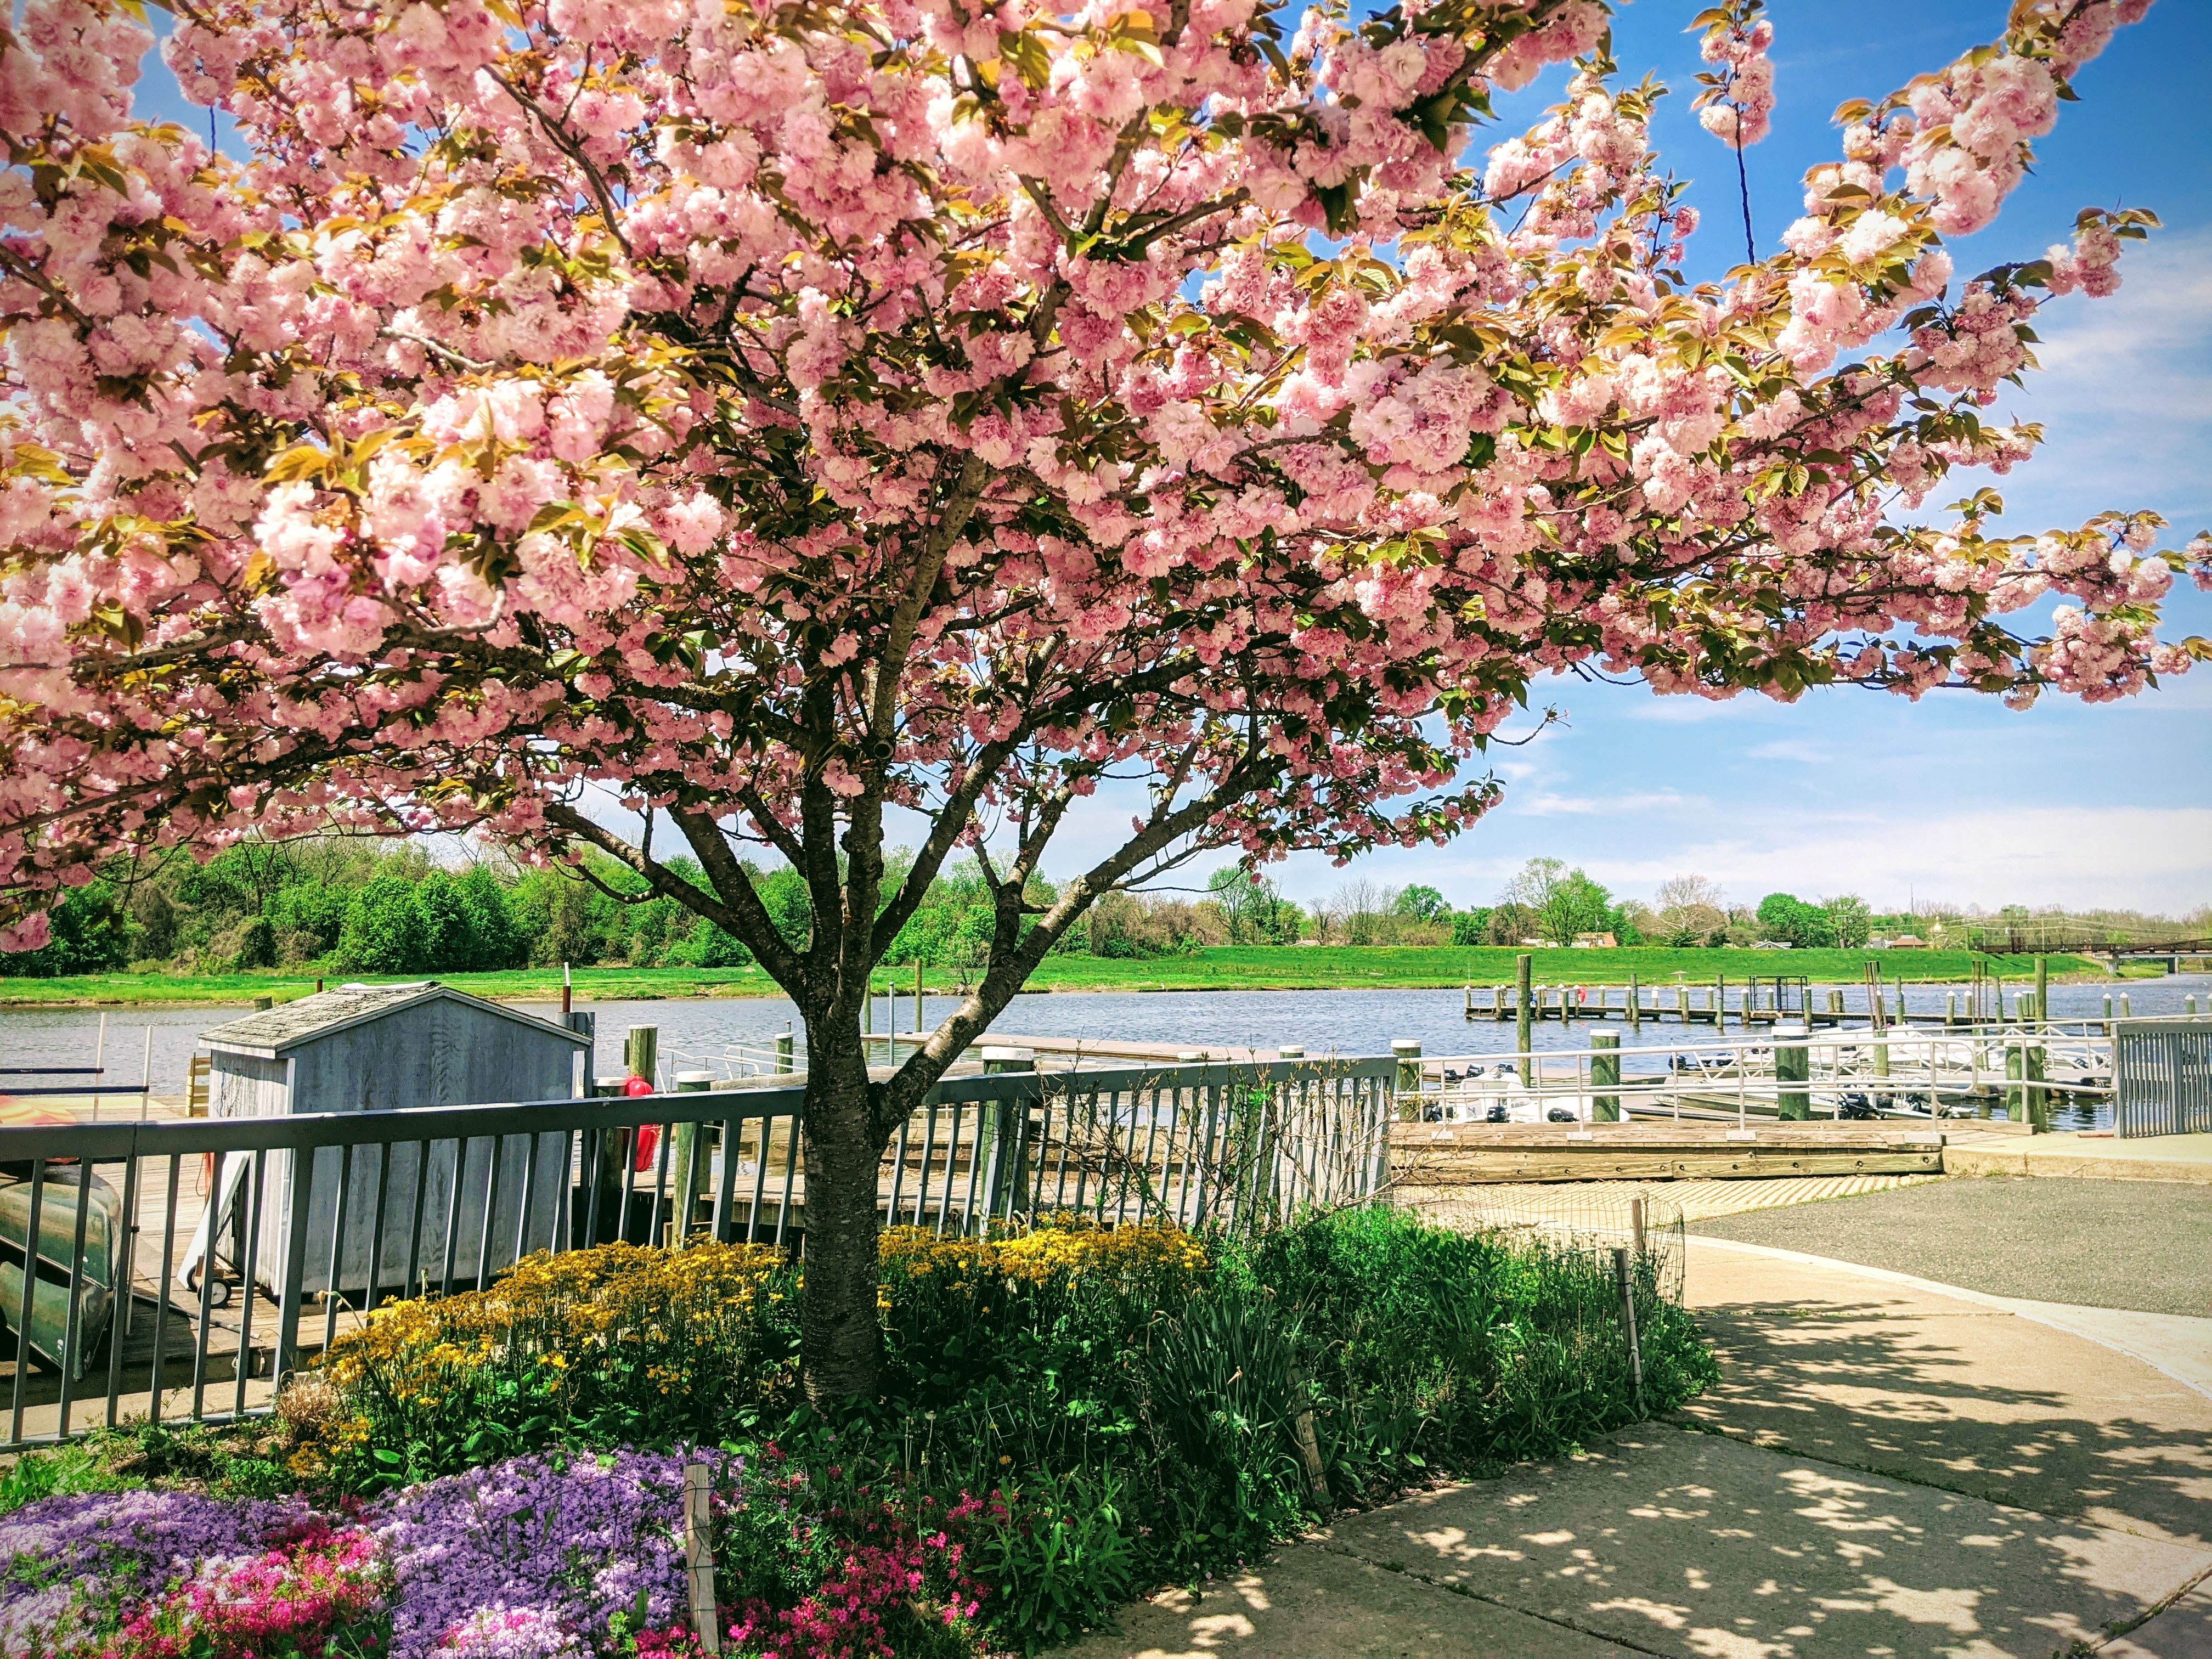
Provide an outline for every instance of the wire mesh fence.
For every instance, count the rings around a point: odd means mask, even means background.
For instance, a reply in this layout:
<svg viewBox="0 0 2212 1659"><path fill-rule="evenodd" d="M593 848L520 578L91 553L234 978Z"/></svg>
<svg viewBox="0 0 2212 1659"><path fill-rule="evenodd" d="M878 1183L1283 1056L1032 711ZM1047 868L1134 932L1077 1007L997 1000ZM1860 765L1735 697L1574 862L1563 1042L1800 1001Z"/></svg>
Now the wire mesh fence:
<svg viewBox="0 0 2212 1659"><path fill-rule="evenodd" d="M1567 1183L1498 1184L1475 1188L1431 1188L1419 1185L1416 1170L1390 1189L1393 1200L1441 1224L1487 1233L1510 1245L1585 1255L1601 1270L1609 1272L1613 1251L1626 1248L1650 1291L1678 1305L1682 1300L1686 1259L1686 1213L1680 1204L1656 1188L1613 1186L1597 1188Z"/></svg>

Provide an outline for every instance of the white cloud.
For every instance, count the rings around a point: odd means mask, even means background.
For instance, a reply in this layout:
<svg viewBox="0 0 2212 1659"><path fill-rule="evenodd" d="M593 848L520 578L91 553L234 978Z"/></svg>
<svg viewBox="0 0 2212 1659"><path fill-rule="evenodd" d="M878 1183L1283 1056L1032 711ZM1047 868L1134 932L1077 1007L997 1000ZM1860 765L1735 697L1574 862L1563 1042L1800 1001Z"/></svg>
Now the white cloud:
<svg viewBox="0 0 2212 1659"><path fill-rule="evenodd" d="M1711 804L1701 798L1686 796L1671 788L1650 792L1580 795L1540 790L1510 800L1516 814L1537 817L1576 816L1616 816L1633 812L1674 814L1708 809Z"/></svg>
<svg viewBox="0 0 2212 1659"><path fill-rule="evenodd" d="M1785 760L1810 764L1825 763L1832 758L1829 751L1818 744L1798 739L1779 739L1759 744L1746 750L1747 758Z"/></svg>
<svg viewBox="0 0 2212 1659"><path fill-rule="evenodd" d="M1974 806L1924 813L1895 810L1803 818L1770 811L1750 821L1734 814L1723 832L1675 842L1660 854L1590 863L1591 874L1629 890L1651 886L1680 869L1703 870L1727 881L1738 894L1784 889L1805 894L1856 890L1878 905L1903 905L1909 895L1990 906L2015 902L2184 911L2212 896L2212 807L2056 806Z"/></svg>
<svg viewBox="0 0 2212 1659"><path fill-rule="evenodd" d="M2130 244L2120 264L2123 286L2104 300L2073 296L2052 301L2036 318L2038 371L2027 374L2023 389L2008 392L1998 411L2003 418L2039 422L2045 428L2044 449L2017 474L1990 481L2008 502L2005 527L2015 532L2079 520L2106 508L2150 507L2179 521L2183 540L2212 504L2203 456L2212 445L2212 231L2154 236L2148 244Z"/></svg>

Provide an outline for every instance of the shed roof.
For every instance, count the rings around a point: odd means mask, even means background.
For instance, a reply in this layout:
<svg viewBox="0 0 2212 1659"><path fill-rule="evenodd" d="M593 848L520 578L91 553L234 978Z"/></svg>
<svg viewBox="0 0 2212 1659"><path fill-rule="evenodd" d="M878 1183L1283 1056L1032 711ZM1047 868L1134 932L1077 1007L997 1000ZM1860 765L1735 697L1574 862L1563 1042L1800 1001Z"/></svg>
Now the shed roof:
<svg viewBox="0 0 2212 1659"><path fill-rule="evenodd" d="M588 1041L582 1034L548 1020L428 981L411 983L377 985L349 984L306 996L207 1030L201 1039L213 1049L271 1057L344 1029L436 1000L452 1001L484 1013L520 1024L581 1047Z"/></svg>

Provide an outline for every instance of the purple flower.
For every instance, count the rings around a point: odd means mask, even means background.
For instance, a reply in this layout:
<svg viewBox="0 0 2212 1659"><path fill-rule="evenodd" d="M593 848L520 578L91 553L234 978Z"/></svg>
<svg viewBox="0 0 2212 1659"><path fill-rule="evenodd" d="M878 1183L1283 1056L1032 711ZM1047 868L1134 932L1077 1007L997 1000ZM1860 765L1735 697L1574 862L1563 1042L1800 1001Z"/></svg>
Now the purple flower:
<svg viewBox="0 0 2212 1659"><path fill-rule="evenodd" d="M480 1610L446 1636L441 1651L457 1659L586 1659L587 1651L575 1633L564 1628L556 1615L544 1608L520 1609L498 1606Z"/></svg>
<svg viewBox="0 0 2212 1659"><path fill-rule="evenodd" d="M685 1602L681 1528L683 1456L626 1450L594 1457L527 1456L443 1478L381 1499L368 1516L398 1583L391 1659L425 1659L442 1649L485 1659L550 1659L602 1637L613 1614L642 1609L647 1624L665 1624Z"/></svg>
<svg viewBox="0 0 2212 1659"><path fill-rule="evenodd" d="M118 1492L69 1494L40 1499L0 1518L0 1653L14 1654L53 1645L73 1628L94 1628L177 1579L191 1577L211 1559L255 1554L274 1538L302 1525L311 1511L297 1500L232 1502L195 1492L135 1490Z"/></svg>

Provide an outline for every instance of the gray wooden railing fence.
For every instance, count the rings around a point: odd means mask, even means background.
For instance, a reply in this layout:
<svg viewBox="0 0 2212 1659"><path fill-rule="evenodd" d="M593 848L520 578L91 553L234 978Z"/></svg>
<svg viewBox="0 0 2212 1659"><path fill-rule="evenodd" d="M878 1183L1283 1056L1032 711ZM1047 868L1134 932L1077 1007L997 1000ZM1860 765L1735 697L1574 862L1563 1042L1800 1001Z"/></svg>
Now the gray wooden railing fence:
<svg viewBox="0 0 2212 1659"><path fill-rule="evenodd" d="M269 1409L270 1385L362 1311L398 1297L482 1288L522 1255L608 1242L752 1241L804 1249L803 1085L716 1091L338 1114L0 1128L0 1313L17 1346L0 1450L53 1441L125 1419L222 1422ZM1205 1064L956 1078L940 1084L892 1139L878 1186L884 1222L959 1235L1066 1213L1112 1224L1166 1218L1192 1227L1261 1228L1306 1208L1362 1200L1386 1184L1395 1062L1378 1060Z"/></svg>
<svg viewBox="0 0 2212 1659"><path fill-rule="evenodd" d="M2114 1129L2119 1138L2212 1132L2212 1018L2185 1017L2113 1021Z"/></svg>

